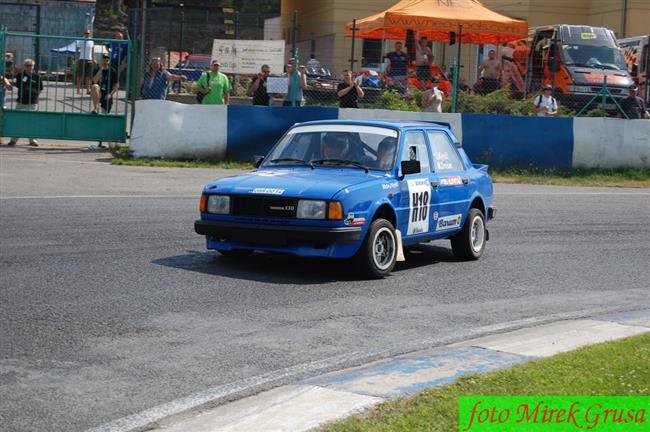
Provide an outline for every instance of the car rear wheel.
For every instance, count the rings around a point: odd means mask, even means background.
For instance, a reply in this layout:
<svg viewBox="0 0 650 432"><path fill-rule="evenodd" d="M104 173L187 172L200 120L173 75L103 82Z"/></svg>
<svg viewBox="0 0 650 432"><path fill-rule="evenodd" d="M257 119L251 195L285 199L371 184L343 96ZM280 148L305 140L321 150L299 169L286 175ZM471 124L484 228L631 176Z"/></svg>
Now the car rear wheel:
<svg viewBox="0 0 650 432"><path fill-rule="evenodd" d="M388 275L393 269L395 265L397 252L397 243L395 229L391 223L384 219L376 219L371 225L364 241L356 256L360 271L366 275L375 278L382 278Z"/></svg>
<svg viewBox="0 0 650 432"><path fill-rule="evenodd" d="M454 236L451 240L452 251L458 258L466 260L478 260L482 255L484 251L487 238L487 234L484 216L480 210L475 208L471 208L461 232Z"/></svg>

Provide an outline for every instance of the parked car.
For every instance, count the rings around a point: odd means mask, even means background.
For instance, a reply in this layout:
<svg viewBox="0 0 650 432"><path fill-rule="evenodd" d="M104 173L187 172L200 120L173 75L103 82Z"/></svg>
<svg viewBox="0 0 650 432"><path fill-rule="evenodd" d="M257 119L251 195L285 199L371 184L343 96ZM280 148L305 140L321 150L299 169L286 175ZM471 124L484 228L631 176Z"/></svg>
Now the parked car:
<svg viewBox="0 0 650 432"><path fill-rule="evenodd" d="M183 61L178 63L174 68L168 70L174 74L185 75L188 79L188 81L198 81L202 73L210 69L211 55L209 54L191 54Z"/></svg>
<svg viewBox="0 0 650 432"><path fill-rule="evenodd" d="M360 270L371 277L380 278L389 274L397 261L404 260L403 247L433 240L450 239L453 253L461 259L475 260L482 256L489 236L486 223L495 216L492 182L485 165L472 164L447 123L429 122L402 122L329 120L298 124L289 129L266 156L259 160L257 171L221 179L206 184L200 200L200 220L195 221L195 232L206 237L208 249L219 251L222 255L242 257L256 251L287 253L305 257L354 258Z"/></svg>

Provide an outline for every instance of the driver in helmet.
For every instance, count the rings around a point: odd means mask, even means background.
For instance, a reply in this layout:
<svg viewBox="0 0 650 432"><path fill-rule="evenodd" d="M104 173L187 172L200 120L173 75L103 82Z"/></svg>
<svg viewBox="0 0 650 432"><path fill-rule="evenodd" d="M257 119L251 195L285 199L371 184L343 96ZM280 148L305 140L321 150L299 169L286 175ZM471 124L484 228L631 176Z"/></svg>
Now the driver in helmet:
<svg viewBox="0 0 650 432"><path fill-rule="evenodd" d="M386 137L379 143L377 151L377 156L376 165L379 169L386 170L390 169L393 162L394 156L395 151L397 143L397 139L393 137Z"/></svg>
<svg viewBox="0 0 650 432"><path fill-rule="evenodd" d="M324 137L323 144L323 159L346 159L346 156L349 146L346 138L340 134L336 133L329 133Z"/></svg>

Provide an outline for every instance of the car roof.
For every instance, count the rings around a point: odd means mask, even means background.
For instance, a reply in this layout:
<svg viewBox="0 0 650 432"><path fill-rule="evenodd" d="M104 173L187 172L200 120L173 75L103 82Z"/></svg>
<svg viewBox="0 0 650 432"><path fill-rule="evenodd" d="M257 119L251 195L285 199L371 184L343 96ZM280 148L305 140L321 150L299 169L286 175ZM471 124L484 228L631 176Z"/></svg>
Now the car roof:
<svg viewBox="0 0 650 432"><path fill-rule="evenodd" d="M387 127L399 130L409 128L442 128L451 130L450 124L446 122L428 121L396 120L320 120L294 124L294 126L321 125L341 124L352 125Z"/></svg>

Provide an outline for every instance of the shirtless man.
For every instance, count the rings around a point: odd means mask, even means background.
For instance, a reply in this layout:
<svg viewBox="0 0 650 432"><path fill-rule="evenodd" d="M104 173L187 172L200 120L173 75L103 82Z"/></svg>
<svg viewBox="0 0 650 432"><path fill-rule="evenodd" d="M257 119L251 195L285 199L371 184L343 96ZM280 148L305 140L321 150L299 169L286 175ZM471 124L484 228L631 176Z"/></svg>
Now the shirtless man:
<svg viewBox="0 0 650 432"><path fill-rule="evenodd" d="M481 72L483 72L483 84L480 91L483 94L491 93L500 87L500 81L502 65L500 61L496 59L496 54L495 50L490 50L488 54L488 59L484 60L478 68L478 74L477 79L481 81Z"/></svg>

